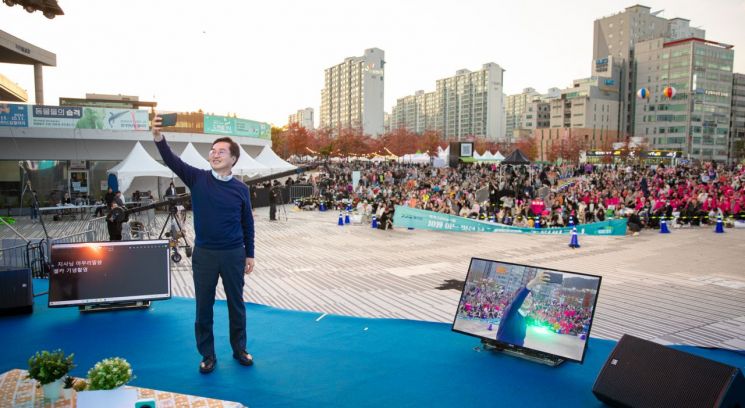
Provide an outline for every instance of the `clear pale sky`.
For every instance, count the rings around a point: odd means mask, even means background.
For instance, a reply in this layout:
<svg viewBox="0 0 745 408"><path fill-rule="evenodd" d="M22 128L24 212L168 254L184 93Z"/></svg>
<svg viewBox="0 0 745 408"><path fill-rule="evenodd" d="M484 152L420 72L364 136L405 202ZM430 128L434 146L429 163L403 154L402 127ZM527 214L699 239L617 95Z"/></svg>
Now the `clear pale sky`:
<svg viewBox="0 0 745 408"><path fill-rule="evenodd" d="M87 93L137 95L143 100L156 100L163 110L190 111L199 109L216 114L236 113L239 117L285 125L289 114L303 107L313 107L317 125L324 69L341 62L345 57L360 56L366 48L378 47L385 51L385 108L389 113L397 99L420 90L433 91L437 79L452 75L460 68L475 70L487 62L496 62L506 69L504 89L507 94L518 93L527 86L544 93L548 87L568 87L572 80L591 75L593 20L619 12L636 3L598 0L442 1L406 0L354 1L273 0L269 1L185 0L57 0L66 14L49 21L39 13L29 14L17 6L11 8L0 3L0 29L56 54L58 66L44 68L45 103L57 105L59 96L82 97ZM656 10L665 9L661 16L689 18L692 26L705 28L707 39L735 45L734 72L745 72L745 0L658 0L639 3ZM0 63L0 72L25 88L34 102L33 67Z"/></svg>

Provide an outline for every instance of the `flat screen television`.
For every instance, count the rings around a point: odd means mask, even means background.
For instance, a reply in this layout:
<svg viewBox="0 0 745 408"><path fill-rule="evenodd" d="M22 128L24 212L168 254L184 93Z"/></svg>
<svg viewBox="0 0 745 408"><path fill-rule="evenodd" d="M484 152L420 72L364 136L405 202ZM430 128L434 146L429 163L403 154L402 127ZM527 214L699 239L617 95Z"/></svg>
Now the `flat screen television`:
<svg viewBox="0 0 745 408"><path fill-rule="evenodd" d="M52 244L51 257L52 266L49 277L49 299L48 303L50 307L82 306L169 299L171 295L169 240L144 240L142 241L122 241Z"/></svg>
<svg viewBox="0 0 745 408"><path fill-rule="evenodd" d="M595 311L601 276L562 271L553 269L477 258L472 258L452 327L453 331L481 338L484 344L499 350L515 353L553 365L565 360L583 363Z"/></svg>

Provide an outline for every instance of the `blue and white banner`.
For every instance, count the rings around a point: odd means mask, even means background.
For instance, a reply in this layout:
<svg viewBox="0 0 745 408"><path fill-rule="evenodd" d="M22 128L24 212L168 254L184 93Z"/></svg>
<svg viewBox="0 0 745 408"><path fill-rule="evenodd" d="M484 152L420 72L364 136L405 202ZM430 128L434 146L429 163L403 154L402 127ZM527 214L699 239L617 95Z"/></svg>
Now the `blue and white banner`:
<svg viewBox="0 0 745 408"><path fill-rule="evenodd" d="M26 105L1 103L0 106L0 126L17 127L28 127L28 106Z"/></svg>
<svg viewBox="0 0 745 408"><path fill-rule="evenodd" d="M393 221L395 226L408 228L447 231L482 232L497 232L531 234L549 235L562 234L568 234L572 233L572 228L534 228L518 227L456 216L402 206L396 206ZM627 220L623 218L588 224L577 225L577 233L585 235L596 235L621 236L626 234Z"/></svg>

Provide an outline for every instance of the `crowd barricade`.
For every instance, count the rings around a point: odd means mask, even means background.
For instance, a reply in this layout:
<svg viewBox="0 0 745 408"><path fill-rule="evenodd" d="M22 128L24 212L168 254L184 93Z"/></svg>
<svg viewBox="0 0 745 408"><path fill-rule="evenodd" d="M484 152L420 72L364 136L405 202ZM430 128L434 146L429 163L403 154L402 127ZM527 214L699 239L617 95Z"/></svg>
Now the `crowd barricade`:
<svg viewBox="0 0 745 408"><path fill-rule="evenodd" d="M310 197L313 195L313 185L296 185L298 184L289 186L289 197L290 201L294 201L299 198Z"/></svg>

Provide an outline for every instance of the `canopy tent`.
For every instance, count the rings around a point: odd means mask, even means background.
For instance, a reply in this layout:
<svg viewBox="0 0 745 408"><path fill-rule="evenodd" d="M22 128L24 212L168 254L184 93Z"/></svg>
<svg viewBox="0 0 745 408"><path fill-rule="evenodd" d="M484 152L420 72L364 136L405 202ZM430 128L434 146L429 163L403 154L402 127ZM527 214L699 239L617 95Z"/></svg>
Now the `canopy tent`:
<svg viewBox="0 0 745 408"><path fill-rule="evenodd" d="M473 154L473 159L477 161L479 161L483 159L483 156L476 151L474 151Z"/></svg>
<svg viewBox="0 0 745 408"><path fill-rule="evenodd" d="M269 146L265 146L258 156L254 159L268 168L270 172L269 174L273 174L278 173L284 171L296 169L297 167L289 163L277 156L275 152Z"/></svg>
<svg viewBox="0 0 745 408"><path fill-rule="evenodd" d="M126 192L132 185L135 178L144 176L172 178L174 176L170 169L159 163L149 155L138 141L133 148L123 161L107 171L108 174L114 174L117 178L119 189L123 194L128 195ZM148 190L140 187L141 183L138 183L137 189Z"/></svg>
<svg viewBox="0 0 745 408"><path fill-rule="evenodd" d="M232 169L232 173L235 175L253 177L269 175L271 171L268 167L254 159L239 145L240 152L240 156L237 162Z"/></svg>
<svg viewBox="0 0 745 408"><path fill-rule="evenodd" d="M502 164L511 165L526 165L531 163L529 159L518 149L514 150L509 156L502 161Z"/></svg>
<svg viewBox="0 0 745 408"><path fill-rule="evenodd" d="M501 161L505 160L505 158L498 150L497 153L493 155L495 160Z"/></svg>
<svg viewBox="0 0 745 408"><path fill-rule="evenodd" d="M396 161L403 163L408 163L423 164L430 163L430 157L428 153L417 153L413 154L407 154L399 157Z"/></svg>
<svg viewBox="0 0 745 408"><path fill-rule="evenodd" d="M189 142L184 150L180 156L181 160L190 165L196 168L204 170L210 170L211 166L207 160L201 156L194 146Z"/></svg>
<svg viewBox="0 0 745 408"><path fill-rule="evenodd" d="M438 146L438 151L437 156L447 162L449 159L450 150L450 146L448 146L444 149Z"/></svg>

